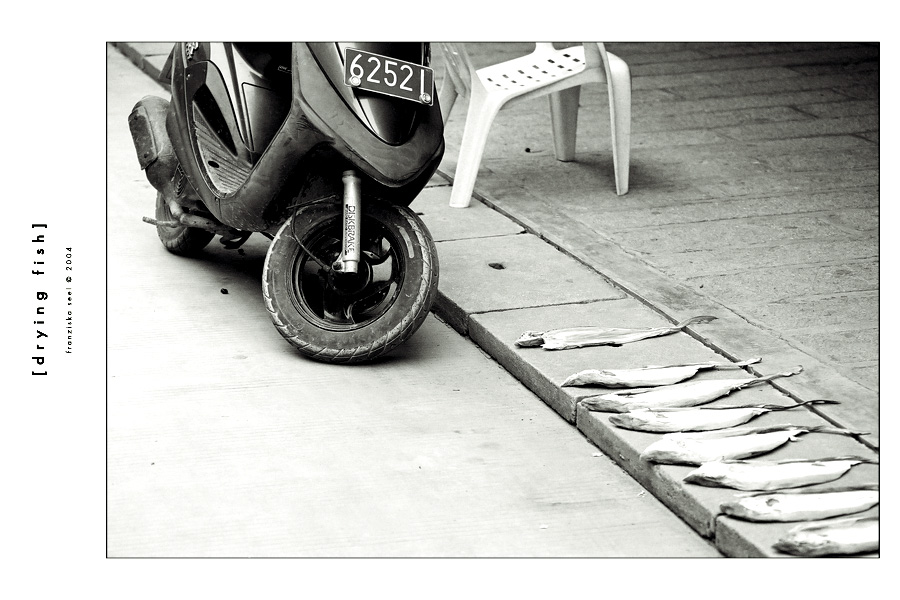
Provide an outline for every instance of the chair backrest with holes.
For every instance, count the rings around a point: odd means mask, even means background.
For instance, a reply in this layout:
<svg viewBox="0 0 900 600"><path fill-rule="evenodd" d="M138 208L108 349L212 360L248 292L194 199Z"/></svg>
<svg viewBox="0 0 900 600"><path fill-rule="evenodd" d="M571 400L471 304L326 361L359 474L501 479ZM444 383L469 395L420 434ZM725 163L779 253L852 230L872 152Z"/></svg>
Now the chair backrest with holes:
<svg viewBox="0 0 900 600"><path fill-rule="evenodd" d="M604 66L608 70L607 64L608 60L606 53L604 43L586 42L583 45L585 53L585 60L587 68L592 68Z"/></svg>
<svg viewBox="0 0 900 600"><path fill-rule="evenodd" d="M470 83L475 70L462 43L450 43L440 42L438 44L442 51L447 66L446 73L451 79L454 86L460 95L465 96L470 95Z"/></svg>

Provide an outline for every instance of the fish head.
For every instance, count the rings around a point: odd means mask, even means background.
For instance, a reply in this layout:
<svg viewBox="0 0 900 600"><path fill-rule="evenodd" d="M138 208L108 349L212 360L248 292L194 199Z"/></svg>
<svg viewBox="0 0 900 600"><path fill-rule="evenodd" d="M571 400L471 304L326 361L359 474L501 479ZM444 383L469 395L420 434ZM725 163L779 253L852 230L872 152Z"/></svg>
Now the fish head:
<svg viewBox="0 0 900 600"><path fill-rule="evenodd" d="M543 332L526 331L515 341L515 345L521 347L535 347L543 345Z"/></svg>
<svg viewBox="0 0 900 600"><path fill-rule="evenodd" d="M631 428L642 421L637 420L629 413L618 413L610 416L609 419L610 423L623 428Z"/></svg>
<svg viewBox="0 0 900 600"><path fill-rule="evenodd" d="M601 395L599 396L592 396L584 398L579 401L581 405L591 411L602 412L624 413L628 412L627 405L615 398L610 398L609 395Z"/></svg>
<svg viewBox="0 0 900 600"><path fill-rule="evenodd" d="M720 504L720 512L728 516L741 518L745 518L750 515L750 512L742 501L728 501Z"/></svg>
<svg viewBox="0 0 900 600"><path fill-rule="evenodd" d="M729 473L729 468L726 462L718 460L704 463L687 475L683 480L687 482L700 483L707 481L715 482L716 481L722 481L728 477Z"/></svg>
<svg viewBox="0 0 900 600"><path fill-rule="evenodd" d="M572 375L565 379L561 385L562 387L571 386L600 385L606 385L616 382L607 371L588 369Z"/></svg>

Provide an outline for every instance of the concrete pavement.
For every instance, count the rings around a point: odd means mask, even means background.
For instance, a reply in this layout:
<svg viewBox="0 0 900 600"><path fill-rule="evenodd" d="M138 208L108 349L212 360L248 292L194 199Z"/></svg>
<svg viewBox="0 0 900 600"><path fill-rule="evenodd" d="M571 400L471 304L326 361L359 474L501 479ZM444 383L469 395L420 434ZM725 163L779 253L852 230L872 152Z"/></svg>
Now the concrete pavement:
<svg viewBox="0 0 900 600"><path fill-rule="evenodd" d="M378 363L349 368L306 360L279 336L263 307L260 281L268 240L255 235L237 252L212 242L197 259L182 259L164 251L153 227L140 220L152 210L155 193L138 168L125 118L137 98L163 90L110 47L107 98L108 305L107 370L107 552L109 557L394 557L537 556L596 557L717 557L721 554L469 340L431 314L413 338Z"/></svg>
<svg viewBox="0 0 900 600"><path fill-rule="evenodd" d="M633 80L633 122L631 191L621 198L613 193L606 92L602 85L585 86L582 94L576 162L562 164L554 159L546 101L528 102L501 112L493 125L475 192L491 206L594 269L673 320L709 312L720 320L704 337L709 345L734 356L765 350L766 357L805 365L806 377L783 381L784 389L796 397L843 397L847 401L824 412L832 421L878 434L879 296L879 73L878 46L861 44L612 44L607 47L630 64ZM446 135L449 147L442 171L452 176L465 115L464 106L454 108ZM469 44L475 66L528 50L528 45Z"/></svg>
<svg viewBox="0 0 900 600"><path fill-rule="evenodd" d="M449 185L431 185L414 204L437 239L442 268L438 314L468 336L727 556L777 556L770 546L788 526L750 525L718 515L718 505L733 493L682 483L687 467L654 467L637 456L656 436L615 429L604 414L584 410L578 399L597 390L559 387L563 378L583 368L615 368L727 358L764 357L750 372L761 376L802 364L804 373L732 395L725 403L764 402L786 404L822 397L841 400L835 409L768 414L754 423L836 424L872 432L865 444L843 437L810 434L773 453L771 458L822 457L843 454L877 455L878 428L877 355L878 180L877 76L877 51L866 45L611 44L607 47L631 65L635 84L631 192L617 198L612 184L604 90L583 93L577 162L564 164L553 160L546 103L536 101L502 112L495 123L476 186L476 202L467 210L448 209ZM592 324L636 327L664 325L698 314L714 314L718 320L675 335L622 346L556 352L516 348L512 342L525 330ZM127 44L119 48L149 74L161 64L168 44ZM464 114L456 107L447 128L448 150L440 172L452 178ZM528 51L523 44L473 44L470 49L477 64ZM860 466L841 482L877 482L878 467Z"/></svg>

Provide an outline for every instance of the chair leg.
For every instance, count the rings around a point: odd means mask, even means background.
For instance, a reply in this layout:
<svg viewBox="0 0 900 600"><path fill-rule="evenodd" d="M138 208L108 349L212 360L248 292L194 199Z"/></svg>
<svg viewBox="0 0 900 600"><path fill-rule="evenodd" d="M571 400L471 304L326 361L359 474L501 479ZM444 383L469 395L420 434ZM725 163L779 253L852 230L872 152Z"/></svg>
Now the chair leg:
<svg viewBox="0 0 900 600"><path fill-rule="evenodd" d="M475 182L491 125L501 106L481 90L472 90L469 104L451 194L449 205L455 208L464 208L469 206Z"/></svg>
<svg viewBox="0 0 900 600"><path fill-rule="evenodd" d="M452 109L458 97L458 91L449 76L446 75L438 93L438 101L440 106L443 123L446 124L449 118Z"/></svg>
<svg viewBox="0 0 900 600"><path fill-rule="evenodd" d="M630 156L631 110L631 81L629 68L625 62L613 54L607 53L609 61L608 86L613 155L617 195L623 195L628 192L629 182Z"/></svg>
<svg viewBox="0 0 900 600"><path fill-rule="evenodd" d="M580 85L549 94L549 97L556 159L562 161L573 161L575 157L577 127L580 93Z"/></svg>

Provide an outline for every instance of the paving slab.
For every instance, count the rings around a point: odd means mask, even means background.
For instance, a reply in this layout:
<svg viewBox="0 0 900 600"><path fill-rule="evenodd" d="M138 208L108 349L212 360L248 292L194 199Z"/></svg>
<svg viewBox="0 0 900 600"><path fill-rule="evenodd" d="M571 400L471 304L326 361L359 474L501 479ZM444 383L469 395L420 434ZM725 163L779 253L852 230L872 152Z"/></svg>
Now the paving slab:
<svg viewBox="0 0 900 600"><path fill-rule="evenodd" d="M834 364L823 357L816 357L790 341L783 339L780 333L753 322L693 287L685 285L664 276L644 259L639 260L605 235L561 213L570 208L540 201L530 190L522 187L500 187L484 201L531 231L539 232L544 239L601 272L619 287L649 306L657 307L675 321L699 314L709 314L720 317L715 327L707 328L706 343L728 356L762 355L784 364L799 364L805 367L805 379L781 382L777 385L800 399L830 398L847 400L843 404L822 409L832 422L872 433L869 443L877 445L879 441L878 393L835 370ZM871 370L866 377L871 380Z"/></svg>
<svg viewBox="0 0 900 600"><path fill-rule="evenodd" d="M707 343L729 356L754 355L770 355L775 359L803 365L809 376L802 382L784 382L784 386L803 399L827 398L844 399L846 403L825 409L832 421L855 429L873 432L869 443L877 445L879 437L878 394L873 388L848 377L845 373L871 381L871 374L858 374L847 368L836 370L834 362L822 356L811 355L799 341L785 338L783 333L748 318L747 314L717 300L696 285L687 285L663 272L649 262L646 255L622 244L616 233L589 224L593 219L602 224L602 214L611 192L594 184L594 197L583 201L588 193L583 190L566 197L572 202L564 205L554 201L545 180L537 190L529 186L536 176L527 176L527 182L517 182L508 175L486 171L478 178L485 181L477 197L552 244L600 272L618 287L677 321L698 314L711 314L720 317L718 326L709 330ZM611 196L610 204L636 204L644 201L639 190L624 197ZM584 211L584 201L596 207L596 216ZM695 238L705 234L705 225L694 226ZM832 228L836 235L846 238L844 229ZM760 228L757 235L770 236L768 228ZM859 172L849 171L846 180ZM802 182L802 177L794 177L796 183ZM815 185L822 189L821 179Z"/></svg>
<svg viewBox="0 0 900 600"><path fill-rule="evenodd" d="M461 210L449 207L449 202L452 187L446 180L436 175L430 183L411 204L411 208L422 218L436 242L506 235L516 235L526 232L521 226L497 212L480 203L471 204L468 210Z"/></svg>
<svg viewBox="0 0 900 600"><path fill-rule="evenodd" d="M173 43L169 42L146 42L144 43L115 43L113 44L146 73L157 81L167 58L172 49Z"/></svg>
<svg viewBox="0 0 900 600"><path fill-rule="evenodd" d="M461 333L467 333L471 316L484 312L622 298L624 293L610 285L605 279L582 264L530 234L454 240L437 243L441 266L438 303L442 316Z"/></svg>
<svg viewBox="0 0 900 600"><path fill-rule="evenodd" d="M667 89L681 99L686 100L752 95L764 95L772 93L798 92L825 89L840 89L844 87L870 86L878 81L878 74L865 72L847 73L836 75L832 71L826 74L801 77L788 75L789 70L785 69L775 72L771 69L760 69L752 71L742 70L736 75L736 79L725 84L720 83L706 84L690 82L673 78L652 80L648 77L640 83L643 87L654 88L666 83ZM741 77L740 73L744 73L747 77ZM767 75L780 75L773 78Z"/></svg>
<svg viewBox="0 0 900 600"><path fill-rule="evenodd" d="M770 124L758 124L724 128L719 132L736 140L752 140L800 137L812 135L828 135L854 133L854 132L877 131L879 127L879 114L854 117L821 119L810 121Z"/></svg>
<svg viewBox="0 0 900 600"><path fill-rule="evenodd" d="M769 526L750 530L752 536L729 530L720 541L716 529L720 503L732 499L734 491L686 484L682 480L693 468L677 465L651 465L641 459L640 454L660 434L627 431L608 422L609 414L587 411L578 402L586 396L598 393L598 388L561 388L560 384L565 377L585 368L620 368L711 360L724 358L688 334L679 333L616 347L598 347L559 351L547 351L537 348L517 348L513 342L525 329L540 330L587 324L602 324L604 318L620 326L655 326L669 324L661 316L632 298L620 300L484 313L471 316L470 337L568 421L573 423L594 443L702 535L711 538L724 553L735 556L777 556L771 547L788 526ZM862 455L875 458L875 453L854 438L833 435L810 433L771 455L773 459ZM769 404L791 406L796 403L772 384L804 377L802 374L734 392L725 399L717 401L716 405ZM795 425L830 425L818 412L804 408L769 413L754 420L752 426ZM788 369L788 365L764 358L762 363L753 366L756 376ZM697 379L741 378L732 372L717 371L699 375ZM704 338L716 326L716 321L696 327ZM876 468L862 483L875 483L878 477Z"/></svg>
<svg viewBox="0 0 900 600"><path fill-rule="evenodd" d="M792 557L792 555L775 550L772 546L792 528L801 523L754 523L720 515L716 522L716 544L728 557L743 558L772 557ZM873 473L877 468L870 465L861 465L854 468L840 480L840 485L865 485L867 473L869 482L878 475ZM880 510L877 506L866 511L851 515L845 517L864 517L880 515ZM824 491L832 488L823 485L818 487ZM876 552L860 556L877 556Z"/></svg>
<svg viewBox="0 0 900 600"><path fill-rule="evenodd" d="M695 250L688 253L678 252L667 255L657 255L647 259L656 267L686 280L695 279L700 276L734 273L741 270L732 262L753 263L756 268L763 268L804 264L814 252L818 261L837 263L843 260L869 259L878 256L879 245L877 240L854 240L832 241L811 240L783 244L777 247L759 247L739 249L711 249Z"/></svg>
<svg viewBox="0 0 900 600"><path fill-rule="evenodd" d="M829 212L815 212L796 215L784 215L774 224L771 215L766 216L708 220L701 216L693 223L677 223L615 231L616 238L635 251L651 257L656 254L665 255L706 249L710 246L708 240L697 236L697 222L702 222L708 236L727 240L728 248L778 247L803 240L816 241L822 240L841 241L859 238L861 234L836 221ZM774 291L789 293L793 291L791 287L769 286ZM834 214L852 214L851 210ZM752 267L754 262L751 258L747 266ZM816 260L815 254L807 260Z"/></svg>
<svg viewBox="0 0 900 600"><path fill-rule="evenodd" d="M700 533L714 540L718 548L727 556L779 556L771 547L791 526L787 524L746 524L720 515L720 503L735 499L736 490L708 487L683 482L694 466L649 464L639 455L662 435L621 429L609 422L609 414L589 411L578 405L577 427L608 455ZM877 455L851 437L820 433L806 433L787 445L761 457L766 460L855 456L877 459ZM765 383L758 387L741 390L708 406L722 406L756 403L790 405L790 401ZM793 410L768 413L750 422L745 426L806 425L828 425L804 407ZM837 485L870 484L879 482L878 468L873 465L859 465L837 483L814 486L818 489L828 489ZM724 519L729 529L721 533L717 529Z"/></svg>
<svg viewBox="0 0 900 600"><path fill-rule="evenodd" d="M717 358L713 352L686 333L681 332L618 347L602 346L563 351L548 351L541 348L519 348L514 343L526 331L547 331L553 329L586 325L606 327L647 327L672 326L671 322L632 298L621 298L605 301L484 313L471 316L469 333L472 339L534 391L570 423L575 423L575 406L578 399L588 393L578 388L561 388L561 383L569 376L586 368L625 368L677 362L699 362Z"/></svg>
<svg viewBox="0 0 900 600"><path fill-rule="evenodd" d="M138 42L125 44L124 48L143 57L161 56L168 56L172 49L174 42Z"/></svg>
<svg viewBox="0 0 900 600"><path fill-rule="evenodd" d="M768 106L791 105L814 105L818 103L845 100L846 96L831 90L811 90L792 93L742 96L734 97L717 97L700 100L681 101L668 98L669 102L661 105L658 98L647 97L642 93L640 102L633 99L632 114L633 118L643 120L644 116L682 115L697 112L702 112L743 109ZM609 101L603 99L601 95L588 95L582 103L581 107L589 107L593 105L604 105Z"/></svg>
<svg viewBox="0 0 900 600"><path fill-rule="evenodd" d="M585 396L598 393L597 388L560 388L560 383L566 377L584 368L621 368L678 362L697 362L724 358L687 334L674 334L616 347L600 347L561 351L547 351L536 348L516 348L513 342L525 329L541 330L580 324L600 324L605 317L620 327L634 319L646 326L667 325L666 320L631 298L623 300L486 313L472 316L471 337L568 421L576 423L578 429L701 534L716 539L716 522L720 503L732 498L733 491L683 484L682 479L693 468L674 465L649 465L640 459L640 453L659 435L619 429L609 423L607 414L586 411L577 402ZM776 458L824 457L849 454L875 456L870 450L852 438L809 433L797 443L806 442L800 455L784 451ZM790 407L795 403L770 383L736 392L718 404L775 404ZM812 411L800 407L792 411L767 414L754 421L754 426L794 425L828 425L827 421ZM735 546L734 555L769 556L774 534L770 531L753 542L741 537L722 541ZM736 377L733 372L718 372L700 375L698 379ZM754 365L754 370L770 373L785 369L785 365L769 366ZM700 327L705 330L715 328L714 322ZM877 475L870 475L866 483L877 481ZM779 536L785 529L774 530Z"/></svg>
<svg viewBox="0 0 900 600"><path fill-rule="evenodd" d="M836 47L829 44L820 44L818 48L808 45L804 47L796 46L792 52L779 52L725 55L714 57L707 56L693 60L685 60L677 55L674 61L667 56L665 60L639 61L632 70L635 77L658 73L674 73L699 74L712 71L716 72L738 70L742 72L751 68L782 66L788 67L793 71L795 67L807 65L811 63L877 61L879 57L879 50L877 46L865 47ZM697 54L703 55L699 50L693 50Z"/></svg>

